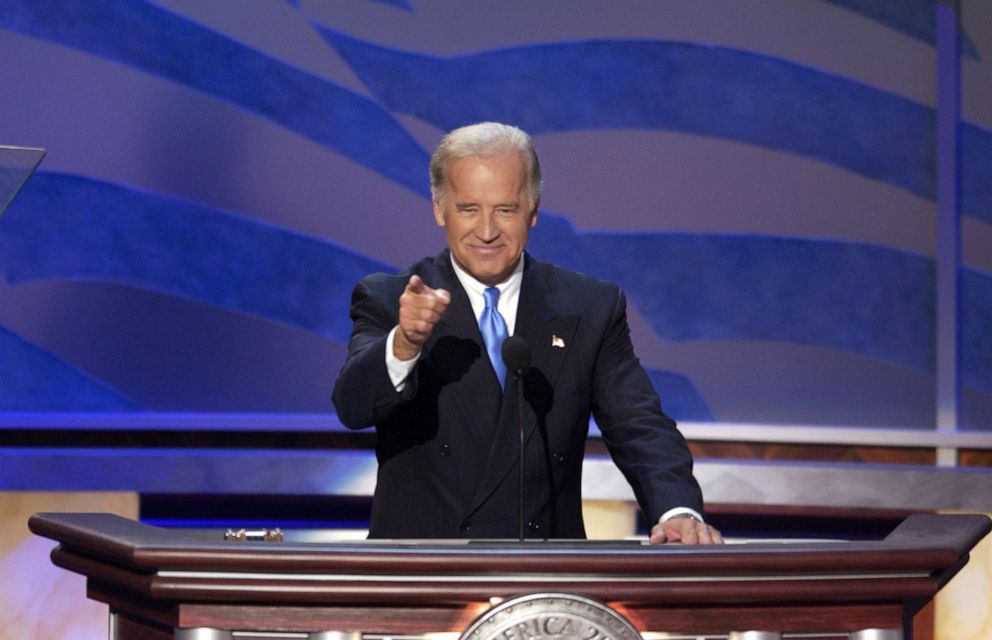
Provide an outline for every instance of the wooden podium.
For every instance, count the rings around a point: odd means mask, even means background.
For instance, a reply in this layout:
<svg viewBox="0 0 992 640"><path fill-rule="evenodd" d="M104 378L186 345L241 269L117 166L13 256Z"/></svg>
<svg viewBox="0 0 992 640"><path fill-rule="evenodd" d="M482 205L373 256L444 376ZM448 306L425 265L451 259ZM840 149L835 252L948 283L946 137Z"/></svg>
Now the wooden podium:
<svg viewBox="0 0 992 640"><path fill-rule="evenodd" d="M530 593L570 593L607 604L642 632L664 632L691 637L728 637L728 632L765 631L745 637L834 638L911 638L911 618L967 562L969 550L991 530L988 517L977 515L913 515L883 540L870 542L754 543L707 547L655 546L623 542L361 542L326 544L283 542L228 542L216 531L177 532L106 514L47 514L32 516L30 530L61 543L51 552L54 564L87 577L89 597L109 605L111 640L270 638L331 639L450 632L453 638L495 603Z"/></svg>

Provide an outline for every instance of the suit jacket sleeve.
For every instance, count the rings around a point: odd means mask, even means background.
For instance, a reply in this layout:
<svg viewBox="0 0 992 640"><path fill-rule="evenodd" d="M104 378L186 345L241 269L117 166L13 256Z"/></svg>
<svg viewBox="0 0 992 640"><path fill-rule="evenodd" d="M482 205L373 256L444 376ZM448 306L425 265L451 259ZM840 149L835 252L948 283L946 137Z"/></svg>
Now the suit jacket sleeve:
<svg viewBox="0 0 992 640"><path fill-rule="evenodd" d="M354 326L348 345L348 354L334 387L333 400L339 419L347 428L358 429L370 427L390 414L416 394L416 366L402 392L397 392L389 376L386 366L385 348L388 334L398 323L398 301L402 286L395 293L395 278L380 275L368 276L356 285L352 295L350 313Z"/></svg>
<svg viewBox="0 0 992 640"><path fill-rule="evenodd" d="M631 485L648 522L656 522L665 511L678 506L688 507L703 513L702 492L692 474L692 458L685 441L672 420L662 412L656 391L634 353L626 317L626 301L622 291L617 290L616 300L596 360L592 394L592 410L613 459Z"/></svg>

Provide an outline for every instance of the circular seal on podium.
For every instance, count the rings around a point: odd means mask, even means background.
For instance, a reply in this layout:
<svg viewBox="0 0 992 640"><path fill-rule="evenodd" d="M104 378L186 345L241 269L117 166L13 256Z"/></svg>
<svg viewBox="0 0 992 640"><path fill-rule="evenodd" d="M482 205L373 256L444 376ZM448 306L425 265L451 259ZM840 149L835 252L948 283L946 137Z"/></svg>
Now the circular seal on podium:
<svg viewBox="0 0 992 640"><path fill-rule="evenodd" d="M623 616L603 603L582 596L560 593L537 593L512 598L488 610L477 618L460 636L460 640L642 640L642 636Z"/></svg>

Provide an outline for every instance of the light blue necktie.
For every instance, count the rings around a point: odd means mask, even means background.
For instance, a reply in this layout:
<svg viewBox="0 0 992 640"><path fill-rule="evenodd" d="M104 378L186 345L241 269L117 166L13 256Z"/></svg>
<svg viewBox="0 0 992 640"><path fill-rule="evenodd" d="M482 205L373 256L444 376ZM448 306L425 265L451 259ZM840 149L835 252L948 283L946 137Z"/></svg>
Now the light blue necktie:
<svg viewBox="0 0 992 640"><path fill-rule="evenodd" d="M497 309L497 305L500 293L499 289L495 287L489 287L484 291L485 305L479 321L481 331L489 357L502 389L505 385L506 368L502 358L501 351L502 345L507 336L507 329L504 319Z"/></svg>

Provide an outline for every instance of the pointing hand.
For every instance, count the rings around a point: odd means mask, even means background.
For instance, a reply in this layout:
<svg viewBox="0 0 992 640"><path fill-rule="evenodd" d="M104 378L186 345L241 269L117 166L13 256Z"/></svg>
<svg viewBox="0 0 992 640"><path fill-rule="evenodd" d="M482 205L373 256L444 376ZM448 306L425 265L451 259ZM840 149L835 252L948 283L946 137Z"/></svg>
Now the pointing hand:
<svg viewBox="0 0 992 640"><path fill-rule="evenodd" d="M434 327L444 315L451 298L450 293L443 289L431 289L418 275L412 275L399 299L399 323L393 344L393 353L399 360L409 360L418 355L424 343L429 337Z"/></svg>

